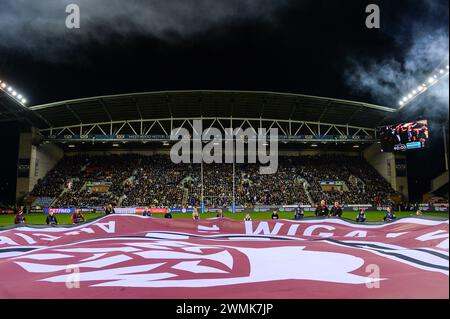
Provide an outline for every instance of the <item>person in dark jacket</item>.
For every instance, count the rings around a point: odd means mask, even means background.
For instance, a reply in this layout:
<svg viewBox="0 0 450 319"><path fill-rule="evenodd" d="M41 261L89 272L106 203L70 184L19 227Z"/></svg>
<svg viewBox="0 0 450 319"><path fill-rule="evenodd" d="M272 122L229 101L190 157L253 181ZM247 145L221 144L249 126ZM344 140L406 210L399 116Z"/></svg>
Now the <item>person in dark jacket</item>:
<svg viewBox="0 0 450 319"><path fill-rule="evenodd" d="M322 200L316 211L316 216L320 217L324 217L329 215L329 210L326 204L325 200Z"/></svg>
<svg viewBox="0 0 450 319"><path fill-rule="evenodd" d="M358 216L357 214L356 222L361 223L365 223L366 221L366 216L365 211L362 207L359 211Z"/></svg>
<svg viewBox="0 0 450 319"><path fill-rule="evenodd" d="M302 208L298 207L296 207L295 210L295 217L294 215L295 220L302 220L304 217L304 210Z"/></svg>
<svg viewBox="0 0 450 319"><path fill-rule="evenodd" d="M276 211L274 211L272 215L272 220L278 220L279 218L278 212Z"/></svg>
<svg viewBox="0 0 450 319"><path fill-rule="evenodd" d="M170 211L167 211L164 216L164 218L168 219L172 219L173 217Z"/></svg>
<svg viewBox="0 0 450 319"><path fill-rule="evenodd" d="M107 205L109 206L106 206L105 210L105 214L108 215L113 214L113 210L112 205Z"/></svg>
<svg viewBox="0 0 450 319"><path fill-rule="evenodd" d="M149 210L148 207L145 207L143 214L144 217L152 217L152 215Z"/></svg>
<svg viewBox="0 0 450 319"><path fill-rule="evenodd" d="M387 210L386 215L384 217L384 221L387 222L393 221L397 219L397 218L391 207L388 207Z"/></svg>
<svg viewBox="0 0 450 319"><path fill-rule="evenodd" d="M21 208L17 209L17 213L15 217L14 223L17 224L24 224L26 222L26 218L23 212L23 210L24 209Z"/></svg>
<svg viewBox="0 0 450 319"><path fill-rule="evenodd" d="M50 210L46 218L46 224L49 225L54 226L58 225L58 222L56 216L55 217L54 212Z"/></svg>
<svg viewBox="0 0 450 319"><path fill-rule="evenodd" d="M334 205L331 210L330 215L334 217L341 217L343 213L342 208L339 203L339 202L336 201L334 204Z"/></svg>

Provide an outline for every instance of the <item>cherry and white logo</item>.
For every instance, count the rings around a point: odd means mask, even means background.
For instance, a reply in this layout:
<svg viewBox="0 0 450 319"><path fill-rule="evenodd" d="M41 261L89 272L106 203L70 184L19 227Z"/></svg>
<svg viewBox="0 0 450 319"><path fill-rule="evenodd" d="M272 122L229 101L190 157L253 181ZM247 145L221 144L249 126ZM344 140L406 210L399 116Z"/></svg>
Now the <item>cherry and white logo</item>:
<svg viewBox="0 0 450 319"><path fill-rule="evenodd" d="M86 243L80 248L75 245L48 249L15 258L14 262L29 273L39 274L40 281L55 283L66 283L71 275L66 272L68 267L79 269L79 281L93 287L209 287L285 280L308 280L347 284L365 284L374 279L351 273L365 265L363 259L349 254L326 251L309 251L303 246L278 245L274 247L253 248L224 245L206 245L183 241L152 240L128 241L110 239L108 240L97 240Z"/></svg>

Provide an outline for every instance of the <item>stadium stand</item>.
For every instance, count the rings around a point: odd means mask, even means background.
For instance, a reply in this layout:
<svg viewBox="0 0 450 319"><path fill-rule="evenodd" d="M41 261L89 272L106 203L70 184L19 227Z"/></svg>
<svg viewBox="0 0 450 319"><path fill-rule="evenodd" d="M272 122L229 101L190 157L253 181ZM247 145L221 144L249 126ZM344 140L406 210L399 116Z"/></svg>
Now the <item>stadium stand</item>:
<svg viewBox="0 0 450 319"><path fill-rule="evenodd" d="M201 175L200 164L175 164L171 162L169 156L163 155L146 156L135 154L96 156L81 155L63 158L53 170L35 186L32 192L33 196L57 198L53 206L66 207L103 206L109 204L127 207L145 206L164 207L179 207L185 205L199 205L201 200ZM314 156L284 157L279 158L279 169L275 175L259 175L259 164L236 164L236 205L251 207L257 205L293 205L300 204L313 205L323 199L330 203L336 201L345 204L366 204L381 205L390 203L390 198L395 192L386 180L368 163L360 157L339 155L318 155ZM212 207L222 207L231 205L233 200L232 187L233 183L232 164L204 164L204 194L205 205ZM320 184L325 181L339 181L343 183L343 190L323 190Z"/></svg>

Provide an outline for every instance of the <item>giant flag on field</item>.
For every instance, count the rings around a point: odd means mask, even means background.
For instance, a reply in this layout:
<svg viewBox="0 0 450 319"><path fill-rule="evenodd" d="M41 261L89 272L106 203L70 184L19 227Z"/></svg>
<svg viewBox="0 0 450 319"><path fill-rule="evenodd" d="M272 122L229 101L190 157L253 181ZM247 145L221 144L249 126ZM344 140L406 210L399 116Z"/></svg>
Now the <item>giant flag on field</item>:
<svg viewBox="0 0 450 319"><path fill-rule="evenodd" d="M0 231L0 298L195 298L208 299L275 298L449 298L448 261L449 232L448 221L408 218L381 225L359 225L336 219L292 221L237 221L226 219L212 219L196 221L187 219L167 219L111 215L80 226L64 228L44 228L20 227Z"/></svg>

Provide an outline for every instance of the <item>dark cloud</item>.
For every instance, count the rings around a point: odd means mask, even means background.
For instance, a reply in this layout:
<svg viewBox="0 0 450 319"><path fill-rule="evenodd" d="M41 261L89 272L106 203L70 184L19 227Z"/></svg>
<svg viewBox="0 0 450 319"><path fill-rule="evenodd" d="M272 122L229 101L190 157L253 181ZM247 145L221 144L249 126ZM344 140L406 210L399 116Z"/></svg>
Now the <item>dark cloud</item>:
<svg viewBox="0 0 450 319"><path fill-rule="evenodd" d="M449 50L448 23L448 5L446 1L421 1L419 6L414 7L414 11L383 28L380 31L392 37L398 49L401 54L386 53L382 58L370 56L353 56L348 59L348 67L345 71L345 80L350 89L361 94L368 93L374 101L381 104L397 107L400 99L406 94L425 82L432 73L448 64ZM426 104L430 114L444 107L448 108L449 94L447 77L444 81L428 90L417 102L408 106L412 112L417 107ZM383 14L383 6L381 6L381 14Z"/></svg>
<svg viewBox="0 0 450 319"><path fill-rule="evenodd" d="M153 0L149 1L129 0L79 0L75 1L65 0L42 0L38 1L20 0L2 0L0 14L0 46L27 51L42 58L47 59L68 49L75 49L78 45L88 42L113 42L115 37L124 37L145 35L169 41L175 36L185 38L214 26L236 20L253 18L268 20L272 19L273 12L284 4L286 0L211 0ZM65 23L67 15L65 11L67 4L76 3L80 7L81 26L80 30L70 30L66 28Z"/></svg>

